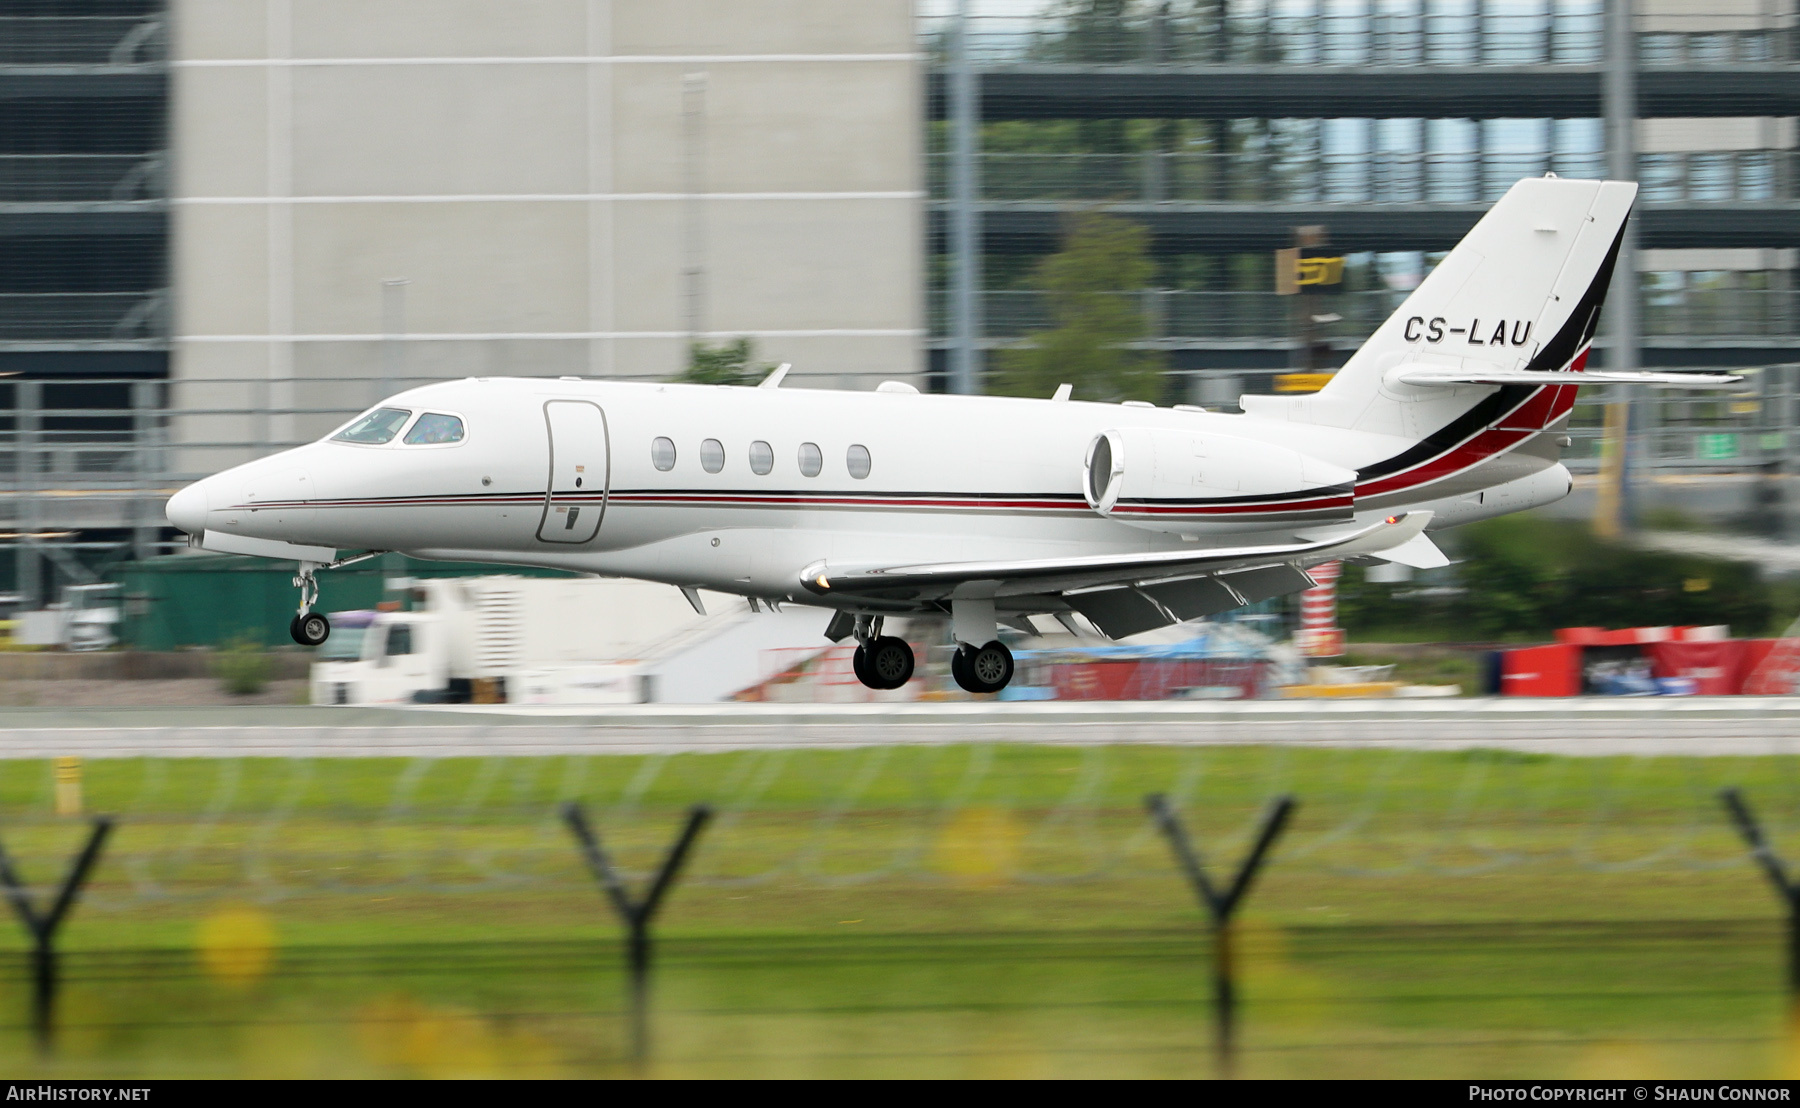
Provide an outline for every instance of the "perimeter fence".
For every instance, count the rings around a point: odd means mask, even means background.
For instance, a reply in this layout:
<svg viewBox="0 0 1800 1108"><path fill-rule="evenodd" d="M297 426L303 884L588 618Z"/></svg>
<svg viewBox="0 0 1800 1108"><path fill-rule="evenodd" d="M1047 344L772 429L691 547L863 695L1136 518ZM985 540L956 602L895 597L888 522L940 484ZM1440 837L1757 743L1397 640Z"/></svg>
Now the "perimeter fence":
<svg viewBox="0 0 1800 1108"><path fill-rule="evenodd" d="M1620 1072L1648 1050L1665 1073L1770 1075L1792 1064L1782 903L1752 863L1720 793L1739 786L1777 849L1800 842L1800 751L1752 756L1571 756L1506 749L1437 749L1415 746L958 744L518 756L114 758L0 761L0 839L41 915L101 811L115 828L66 931L54 1052L31 1053L33 961L22 929L0 939L22 957L0 960L0 1057L47 1074L950 1074L1468 1074ZM656 902L645 891L697 803L714 811L657 917L655 989L647 988L649 931L628 942L613 907ZM1242 897L1232 923L1206 915L1145 803L1161 792L1220 890ZM1299 802L1247 895L1232 879L1282 795ZM597 865L570 834L569 802L579 804L609 858Z"/></svg>
<svg viewBox="0 0 1800 1108"><path fill-rule="evenodd" d="M1743 848L1719 804L1720 789L1743 786L1777 840L1800 839L1800 754L1764 757L1564 756L1493 749L973 744L655 754L375 758L137 758L89 760L80 770L81 807L113 817L119 828L89 901L99 911L227 897L267 901L415 891L436 896L588 887L558 806L578 801L621 850L621 868L641 878L688 805L704 801L718 816L685 880L703 887L954 885L968 881L1051 886L1167 877L1168 856L1142 809L1145 794L1165 792L1212 852L1241 853L1255 815L1273 795L1296 794L1306 807L1282 846L1279 869L1307 881L1487 878L1505 874L1747 874ZM56 870L72 833L69 769L60 786L50 760L0 761L0 836L30 872Z"/></svg>

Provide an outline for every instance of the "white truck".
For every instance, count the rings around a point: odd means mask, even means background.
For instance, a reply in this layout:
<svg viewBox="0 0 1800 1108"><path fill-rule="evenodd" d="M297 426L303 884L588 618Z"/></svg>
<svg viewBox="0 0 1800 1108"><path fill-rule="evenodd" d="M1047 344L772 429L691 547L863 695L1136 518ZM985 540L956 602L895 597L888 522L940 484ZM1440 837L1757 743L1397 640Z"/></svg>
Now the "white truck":
<svg viewBox="0 0 1800 1108"><path fill-rule="evenodd" d="M742 599L709 593L696 594L706 610L700 613L675 587L631 580L600 578L563 579L487 576L420 580L412 586L416 610L333 616L334 634L320 649L310 677L313 704L498 703L533 705L625 704L655 702L697 703L723 700L832 645L822 636L826 617L816 610L751 611Z"/></svg>

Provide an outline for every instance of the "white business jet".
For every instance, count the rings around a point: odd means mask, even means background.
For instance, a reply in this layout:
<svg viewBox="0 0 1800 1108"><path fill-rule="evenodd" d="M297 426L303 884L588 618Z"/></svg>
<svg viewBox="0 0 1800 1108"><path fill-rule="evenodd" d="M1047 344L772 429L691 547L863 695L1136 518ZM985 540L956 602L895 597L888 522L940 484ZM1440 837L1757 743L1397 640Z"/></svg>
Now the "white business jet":
<svg viewBox="0 0 1800 1108"><path fill-rule="evenodd" d="M552 567L677 585L698 608L703 587L771 605L804 604L832 610L822 629L833 642L854 636L856 673L871 688L898 688L913 674L913 648L882 630L887 615L948 614L958 644L952 672L963 689L992 693L1009 683L1014 663L996 628L1045 613L1076 629L1075 615L1115 638L1309 588L1308 567L1339 558L1427 567L1446 564L1427 531L1551 503L1570 491L1563 431L1581 383L1732 384L1737 376L1586 371L1587 356L1637 186L1546 177L1517 182L1317 395L1242 397L1243 414L1071 400L1066 384L1050 399L925 395L894 381L868 393L778 388L785 366L757 387L478 377L401 392L318 441L208 477L171 498L167 517L204 549L299 560L301 604L289 630L303 645L323 642L330 624L314 609L317 572L393 550L422 558Z"/></svg>

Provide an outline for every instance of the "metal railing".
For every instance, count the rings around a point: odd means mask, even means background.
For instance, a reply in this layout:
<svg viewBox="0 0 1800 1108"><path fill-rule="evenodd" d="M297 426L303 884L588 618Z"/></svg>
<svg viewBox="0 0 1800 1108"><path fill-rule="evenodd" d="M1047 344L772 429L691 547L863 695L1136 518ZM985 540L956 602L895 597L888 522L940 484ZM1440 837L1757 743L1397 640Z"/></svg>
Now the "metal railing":
<svg viewBox="0 0 1800 1108"><path fill-rule="evenodd" d="M183 485L233 465L314 440L384 396L436 378L244 379L167 380L128 379L0 380L0 546L24 608L55 599L63 584L93 581L112 561L174 551L186 543L166 525L165 499Z"/></svg>
<svg viewBox="0 0 1800 1108"><path fill-rule="evenodd" d="M1553 172L1566 177L1603 178L1605 155L1600 152L1528 153L1369 153L1323 154L1301 148L1276 134L1267 149L1225 154L1202 152L1141 152L1120 154L987 152L981 155L979 174L983 199L993 201L1074 200L1128 202L1191 201L1233 203L1492 203L1521 178ZM1757 201L1793 199L1800 155L1788 149L1707 153L1646 154L1641 157L1644 200ZM940 199L948 195L949 155L933 153L928 160L930 195Z"/></svg>
<svg viewBox="0 0 1800 1108"><path fill-rule="evenodd" d="M1326 13L1272 7L1234 13L1221 23L1216 15L1173 13L1166 18L1142 8L1123 17L1071 17L1056 15L982 15L971 19L970 49L978 64L1236 64L1355 65L1594 64L1601 49L1601 13L1597 4L1573 6L1548 17L1542 13L1398 10L1390 7L1373 13ZM927 48L942 53L949 20L927 16L924 27Z"/></svg>
<svg viewBox="0 0 1800 1108"><path fill-rule="evenodd" d="M1792 200L1795 196L1796 152L1791 150L1686 153L1651 153L1639 155L1639 176L1642 198L1648 201Z"/></svg>
<svg viewBox="0 0 1800 1108"><path fill-rule="evenodd" d="M53 600L63 584L91 581L112 561L172 551L185 544L163 519L163 503L180 486L233 465L319 438L384 395L431 381L432 377L268 379L259 378L165 381L118 379L71 381L0 379L0 569L30 604ZM1792 466L1800 455L1800 365L1753 371L1743 385L1727 391L1660 391L1646 396L1645 463L1668 471L1745 470L1778 462ZM1170 370L1168 397L1229 403L1241 392L1273 392L1275 371ZM1584 396L1571 425L1570 465L1579 472L1597 466L1603 393ZM1215 322L1219 305L1235 305L1246 332L1267 324L1256 317L1276 298L1252 294L1199 294ZM1351 305L1356 297L1320 298L1311 302ZM1379 296L1367 296L1368 313L1380 310Z"/></svg>
<svg viewBox="0 0 1800 1108"><path fill-rule="evenodd" d="M0 293L0 342L92 342L157 341L165 339L169 332L167 289L128 292L71 293Z"/></svg>
<svg viewBox="0 0 1800 1108"><path fill-rule="evenodd" d="M1643 425L1633 436L1642 463L1649 467L1673 472L1748 471L1776 467L1791 475L1800 461L1800 365L1784 364L1748 370L1745 383L1729 390L1658 390L1640 395L1636 408ZM1573 441L1563 458L1575 472L1595 472L1599 467L1606 395L1598 390L1585 390L1572 415L1568 431Z"/></svg>
<svg viewBox="0 0 1800 1108"><path fill-rule="evenodd" d="M1660 337L1695 336L1792 337L1800 328L1800 292L1789 289L1722 288L1718 289L1648 290L1643 295L1642 321L1645 335Z"/></svg>
<svg viewBox="0 0 1800 1108"><path fill-rule="evenodd" d="M1221 23L1216 12L1159 14L1152 5L1130 8L1123 16L1071 16L1054 12L1030 14L978 14L972 18L969 44L972 63L983 66L1037 64L1152 65L1457 66L1592 66L1602 63L1603 13L1600 2L1552 2L1539 5L1386 5L1364 12L1307 11L1294 7L1240 5ZM1752 13L1697 12L1638 16L1639 64L1645 67L1682 67L1793 62L1796 58L1793 5L1778 0ZM952 20L947 3L927 3L921 27L924 48L939 62L947 56Z"/></svg>
<svg viewBox="0 0 1800 1108"><path fill-rule="evenodd" d="M160 63L167 59L167 27L161 14L114 16L26 15L0 15L0 65L39 65L124 66Z"/></svg>
<svg viewBox="0 0 1800 1108"><path fill-rule="evenodd" d="M134 154L30 154L0 153L0 202L128 201L165 198L168 194L166 159L161 152Z"/></svg>
<svg viewBox="0 0 1800 1108"><path fill-rule="evenodd" d="M1149 289L1101 294L1130 301L1142 314L1151 341L1259 340L1278 344L1294 333L1294 313L1304 308L1313 318L1316 338L1343 341L1362 341L1398 308L1408 294L1404 291L1379 289L1297 299L1268 292ZM1659 337L1691 336L1786 337L1800 331L1800 289L1727 289L1648 290L1644 293L1642 316L1645 335ZM1048 294L1035 290L990 290L981 296L985 335L991 338L1016 339L1056 326ZM930 298L932 334L946 335L948 318L941 289Z"/></svg>

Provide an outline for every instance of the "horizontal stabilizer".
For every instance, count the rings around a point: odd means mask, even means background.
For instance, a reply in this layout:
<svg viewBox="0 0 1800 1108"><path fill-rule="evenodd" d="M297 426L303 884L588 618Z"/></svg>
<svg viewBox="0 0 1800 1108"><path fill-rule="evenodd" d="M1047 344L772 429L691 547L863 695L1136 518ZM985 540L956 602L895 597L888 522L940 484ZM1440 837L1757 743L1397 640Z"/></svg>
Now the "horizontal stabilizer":
<svg viewBox="0 0 1800 1108"><path fill-rule="evenodd" d="M1639 384L1665 387L1704 388L1727 386L1741 382L1744 378L1734 374L1645 372L1637 371L1543 371L1499 369L1472 369L1410 365L1403 365L1387 372L1389 382L1420 386L1449 386L1469 384L1507 385L1570 385Z"/></svg>

